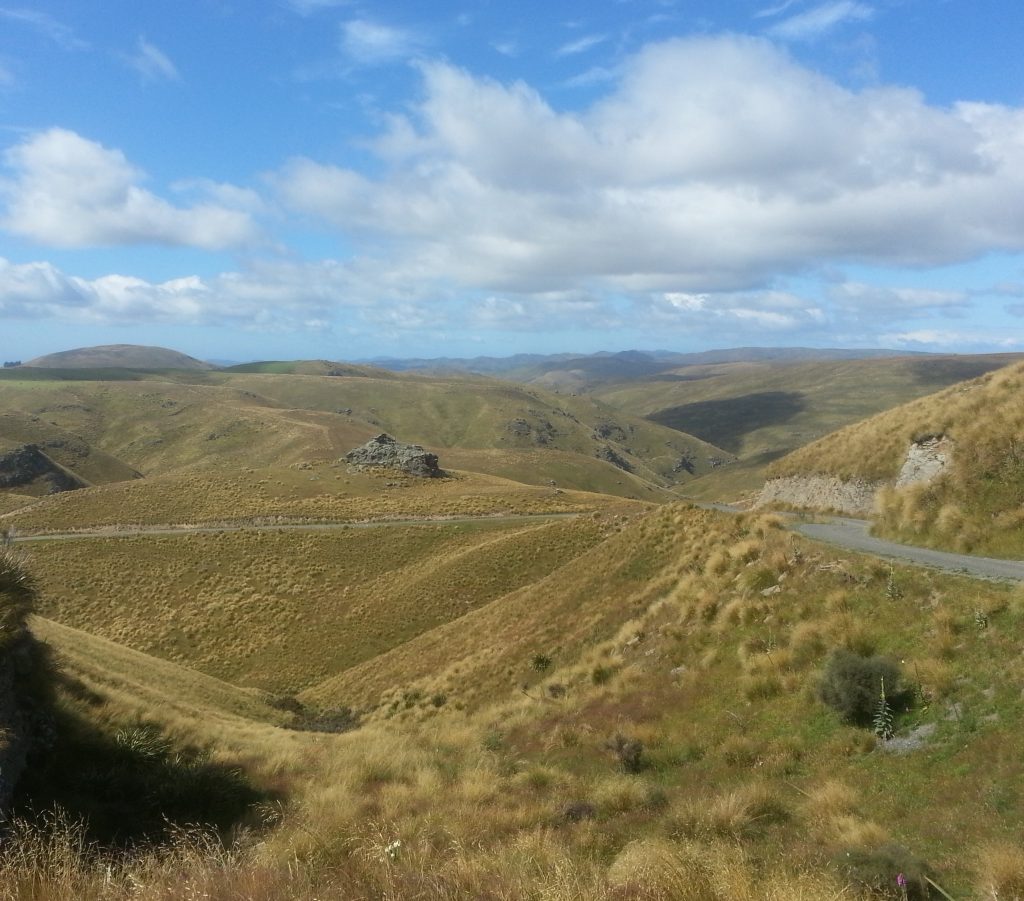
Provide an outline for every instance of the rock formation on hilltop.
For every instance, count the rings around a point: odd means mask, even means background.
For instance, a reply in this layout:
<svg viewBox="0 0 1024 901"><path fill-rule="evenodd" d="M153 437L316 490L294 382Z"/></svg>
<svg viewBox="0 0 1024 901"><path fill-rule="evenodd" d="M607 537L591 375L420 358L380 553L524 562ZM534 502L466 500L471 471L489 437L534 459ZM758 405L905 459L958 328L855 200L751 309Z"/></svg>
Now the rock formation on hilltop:
<svg viewBox="0 0 1024 901"><path fill-rule="evenodd" d="M384 469L395 470L419 477L430 478L443 477L445 473L439 468L437 456L424 450L422 446L403 443L386 434L381 434L346 454L344 458L350 465L359 469Z"/></svg>

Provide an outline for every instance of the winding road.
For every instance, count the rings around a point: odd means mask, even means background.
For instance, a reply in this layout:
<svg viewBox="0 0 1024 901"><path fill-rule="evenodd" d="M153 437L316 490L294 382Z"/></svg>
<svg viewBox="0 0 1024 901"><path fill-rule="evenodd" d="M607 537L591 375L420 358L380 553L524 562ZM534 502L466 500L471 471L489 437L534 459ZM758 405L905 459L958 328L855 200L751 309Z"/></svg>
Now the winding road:
<svg viewBox="0 0 1024 901"><path fill-rule="evenodd" d="M1024 561L1017 561L952 553L893 542L869 535L870 521L836 517L824 522L816 523L791 523L791 528L807 537L844 548L881 557L988 579L1024 581Z"/></svg>
<svg viewBox="0 0 1024 901"><path fill-rule="evenodd" d="M878 557L991 580L1024 581L1024 562L960 554L907 545L878 538L869 534L870 521L832 516L824 522L805 523L790 515L789 528L807 537L848 550L870 554ZM194 526L109 527L91 530L19 536L13 537L17 543L119 538L154 535L163 536L248 531L313 531L437 525L496 525L547 521L575 517L580 513L558 513L554 514L520 514L450 518L420 518L330 523L233 524ZM745 511L725 504L700 503L695 506L736 514Z"/></svg>

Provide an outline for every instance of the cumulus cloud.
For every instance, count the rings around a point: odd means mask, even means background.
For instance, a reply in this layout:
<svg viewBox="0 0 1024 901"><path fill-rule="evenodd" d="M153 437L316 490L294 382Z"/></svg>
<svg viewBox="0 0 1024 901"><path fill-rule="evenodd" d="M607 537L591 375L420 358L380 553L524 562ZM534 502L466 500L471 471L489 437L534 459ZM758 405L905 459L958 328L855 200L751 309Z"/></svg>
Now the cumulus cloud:
<svg viewBox="0 0 1024 901"><path fill-rule="evenodd" d="M147 81L175 81L180 80L180 74L174 64L166 54L157 47L140 36L137 45L135 53L127 58L128 64L133 68Z"/></svg>
<svg viewBox="0 0 1024 901"><path fill-rule="evenodd" d="M294 159L277 175L279 194L290 207L387 251L392 269L486 293L534 293L595 288L606 291L706 293L764 289L783 275L846 262L892 265L938 265L999 249L1024 249L1024 208L1005 201L1024 192L1024 110L1002 106L966 103L934 108L913 90L885 87L854 91L803 67L767 40L731 36L675 40L649 46L622 65L605 96L580 113L557 112L535 89L521 82L502 84L442 62L422 64L423 98L411 115L394 117L375 145L386 174L374 178L326 161Z"/></svg>
<svg viewBox="0 0 1024 901"><path fill-rule="evenodd" d="M0 224L5 230L40 243L66 248L152 243L215 250L252 243L259 235L249 212L218 201L200 202L190 207L177 207L140 186L144 175L128 161L122 152L102 146L71 131L56 128L33 135L4 153L4 160L11 176L0 182L0 194L5 206Z"/></svg>
<svg viewBox="0 0 1024 901"><path fill-rule="evenodd" d="M261 330L324 330L344 311L348 321L379 322L382 316L391 316L390 325L398 326L401 311L419 310L419 318L406 323L406 328L418 328L426 319L435 324L442 320L424 289L391 282L362 261L341 262L332 260L309 263L283 260L255 261L242 270L224 272L209 278L190 275L157 283L130 275L110 274L92 280L67 274L48 262L15 263L0 257L0 317L27 319L55 318L88 324L127 324L145 322L225 326Z"/></svg>
<svg viewBox="0 0 1024 901"><path fill-rule="evenodd" d="M866 21L873 17L874 9L866 4L852 0L834 0L819 5L785 19L770 28L767 32L773 37L788 41L812 41L846 23ZM783 6L779 12L787 8Z"/></svg>
<svg viewBox="0 0 1024 901"><path fill-rule="evenodd" d="M415 55L422 49L423 41L418 35L410 31L393 27L365 19L354 19L341 24L341 48L348 60L358 65L373 66L410 58Z"/></svg>

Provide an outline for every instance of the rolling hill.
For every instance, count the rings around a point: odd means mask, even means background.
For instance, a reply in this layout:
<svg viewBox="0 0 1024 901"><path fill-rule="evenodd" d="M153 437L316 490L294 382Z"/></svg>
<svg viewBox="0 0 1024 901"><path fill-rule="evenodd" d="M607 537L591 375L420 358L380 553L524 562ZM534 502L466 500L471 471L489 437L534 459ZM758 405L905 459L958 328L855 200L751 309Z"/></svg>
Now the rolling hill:
<svg viewBox="0 0 1024 901"><path fill-rule="evenodd" d="M22 364L28 368L69 369L118 368L152 370L174 369L189 370L209 370L216 367L179 352L162 347L118 344L79 348L38 357Z"/></svg>
<svg viewBox="0 0 1024 901"><path fill-rule="evenodd" d="M725 452L591 397L569 397L476 376L308 374L274 364L269 371L128 373L122 378L0 378L0 406L16 439L62 435L147 475L41 498L0 495L0 527L15 529L17 553L32 582L0 581L0 609L28 613L17 586L35 585L33 629L58 664L39 670L39 735L0 854L0 885L14 897L123 899L187 897L277 899L431 898L732 901L1012 896L1024 882L1021 742L1024 736L1021 588L897 565L815 544L769 513L726 514L673 500L672 489L716 476L709 458ZM943 430L979 476L969 487L980 521L1009 512L980 504L1016 494L1022 363L865 422L775 464L872 478L898 471L908 441ZM420 480L394 473L349 472L339 453L384 429L437 450L449 478ZM814 387L825 370L800 362L809 407L855 383L857 369ZM750 428L708 415L706 421L748 453L783 420ZM877 386L914 390L930 375L881 359ZM0 741L18 730L0 678ZM0 676L15 664L0 636Z"/></svg>

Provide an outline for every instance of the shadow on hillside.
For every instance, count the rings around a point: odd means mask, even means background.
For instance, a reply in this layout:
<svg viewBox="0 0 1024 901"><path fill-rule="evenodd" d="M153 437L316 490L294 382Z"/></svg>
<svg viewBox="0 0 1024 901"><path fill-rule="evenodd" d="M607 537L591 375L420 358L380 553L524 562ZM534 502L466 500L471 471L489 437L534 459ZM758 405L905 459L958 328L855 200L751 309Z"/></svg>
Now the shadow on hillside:
<svg viewBox="0 0 1024 901"><path fill-rule="evenodd" d="M733 453L741 452L743 437L757 429L785 423L807 408L802 394L794 392L773 391L756 393L730 398L697 402L664 409L648 416L649 420L695 436Z"/></svg>
<svg viewBox="0 0 1024 901"><path fill-rule="evenodd" d="M957 382L972 379L1009 364L1013 360L1007 357L983 360L947 358L914 360L910 364L912 374L918 383L927 386L934 386L936 390Z"/></svg>
<svg viewBox="0 0 1024 901"><path fill-rule="evenodd" d="M165 841L175 830L197 826L214 829L223 835L241 822L257 803L271 799L248 783L240 770L211 760L199 749L174 747L155 725L142 723L108 731L90 720L84 709L101 704L104 700L67 674L58 674L58 694L65 697L55 702L45 719L49 726L31 754L28 768L18 784L12 812L23 819L46 822L57 808L74 821L82 821L87 839L105 848L127 848Z"/></svg>

